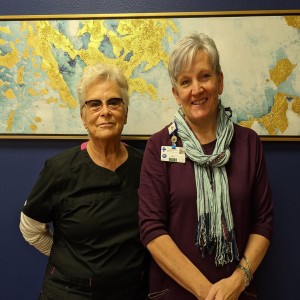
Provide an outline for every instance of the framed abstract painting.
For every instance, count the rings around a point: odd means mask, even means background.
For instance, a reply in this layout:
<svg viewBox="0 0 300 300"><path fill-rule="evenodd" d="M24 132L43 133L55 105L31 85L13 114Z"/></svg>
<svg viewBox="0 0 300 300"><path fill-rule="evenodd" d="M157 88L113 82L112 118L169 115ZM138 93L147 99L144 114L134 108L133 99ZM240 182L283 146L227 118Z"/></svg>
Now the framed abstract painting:
<svg viewBox="0 0 300 300"><path fill-rule="evenodd" d="M253 129L265 140L300 140L300 11L251 11L242 12L146 14L29 16L0 17L0 138L84 138L86 133L81 121L76 92L76 86L85 66L98 62L115 64L122 68L129 81L130 95L129 118L123 132L125 139L146 139L152 134L171 122L177 109L177 104L173 97L167 69L168 56L174 44L185 35L196 31L205 33L214 39L220 52L222 70L224 74L224 91L222 95L222 101L225 106L230 106L233 112L232 118L234 122Z"/></svg>

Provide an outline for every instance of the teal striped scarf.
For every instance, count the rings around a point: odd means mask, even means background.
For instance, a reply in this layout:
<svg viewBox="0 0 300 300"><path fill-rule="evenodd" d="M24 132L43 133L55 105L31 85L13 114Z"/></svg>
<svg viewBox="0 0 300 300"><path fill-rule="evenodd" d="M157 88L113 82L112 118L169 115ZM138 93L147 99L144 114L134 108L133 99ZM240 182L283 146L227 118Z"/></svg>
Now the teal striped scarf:
<svg viewBox="0 0 300 300"><path fill-rule="evenodd" d="M217 267L232 262L234 258L238 259L238 252L235 238L233 218L230 203L228 180L225 165L228 161L230 157L230 151L229 147L233 136L234 130L233 123L227 115L225 109L219 99L218 109L217 126L217 138L215 148L211 155L206 155L203 150L200 143L186 122L182 108L180 108L175 115L175 122L178 128L178 135L181 139L187 155L194 163L194 167L197 195L197 210L198 222L196 244L204 255L207 252L211 253L215 250L215 263Z"/></svg>

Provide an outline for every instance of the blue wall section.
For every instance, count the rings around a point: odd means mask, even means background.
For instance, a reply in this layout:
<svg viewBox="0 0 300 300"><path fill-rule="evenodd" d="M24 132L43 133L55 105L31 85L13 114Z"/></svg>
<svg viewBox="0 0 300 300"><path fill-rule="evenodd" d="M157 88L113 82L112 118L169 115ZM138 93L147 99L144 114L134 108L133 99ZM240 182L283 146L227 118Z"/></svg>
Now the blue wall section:
<svg viewBox="0 0 300 300"><path fill-rule="evenodd" d="M80 143L82 141L70 140L0 140L0 210L1 214L0 223L0 298L5 300L36 299L39 291L47 259L27 244L22 238L18 227L20 210L46 159L51 156L65 149ZM269 251L264 261L256 275L260 280L259 288L261 300L276 300L297 299L298 295L300 261L299 257L300 249L300 195L299 191L300 151L300 142L264 142L263 144L274 198L276 219L274 237ZM59 0L11 0L0 2L0 15L83 14L161 12L260 10L271 10L300 9L299 0L263 0L259 1L223 0L153 0L149 1L133 0L104 0L100 1L82 0L65 1ZM145 141L127 141L131 144L141 148L145 145Z"/></svg>
<svg viewBox="0 0 300 300"><path fill-rule="evenodd" d="M281 300L300 299L298 291L299 281L299 275L300 261L299 257L300 249L300 195L299 191L300 177L299 173L300 169L300 142L291 143L277 142L263 142L265 154L273 196L275 208L275 223L274 234L270 248L264 261L259 270L258 275L260 279L260 299L265 300Z"/></svg>

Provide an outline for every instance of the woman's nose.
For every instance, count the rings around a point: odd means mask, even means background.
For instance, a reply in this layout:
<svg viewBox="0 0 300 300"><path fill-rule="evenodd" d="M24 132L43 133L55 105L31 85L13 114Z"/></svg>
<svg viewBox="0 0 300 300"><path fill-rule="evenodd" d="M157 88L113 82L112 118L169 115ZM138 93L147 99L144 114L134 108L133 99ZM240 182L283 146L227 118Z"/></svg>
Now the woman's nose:
<svg viewBox="0 0 300 300"><path fill-rule="evenodd" d="M195 95L199 94L203 92L203 88L202 83L196 80L193 82L192 89L192 93Z"/></svg>
<svg viewBox="0 0 300 300"><path fill-rule="evenodd" d="M107 104L106 103L102 105L100 113L101 116L108 115L112 114L111 113L111 111Z"/></svg>

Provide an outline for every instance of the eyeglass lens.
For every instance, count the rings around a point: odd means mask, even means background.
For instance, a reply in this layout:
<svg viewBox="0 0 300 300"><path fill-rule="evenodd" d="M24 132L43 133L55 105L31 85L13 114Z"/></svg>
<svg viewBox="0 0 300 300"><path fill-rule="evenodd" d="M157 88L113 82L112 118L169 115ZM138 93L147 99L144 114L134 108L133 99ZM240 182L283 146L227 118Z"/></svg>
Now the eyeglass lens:
<svg viewBox="0 0 300 300"><path fill-rule="evenodd" d="M103 107L104 104L103 103L107 104L106 105L110 110L117 109L123 102L122 98L112 98L106 101L98 100L89 100L85 102L85 103L88 108L89 109L94 112L96 111L100 111Z"/></svg>

